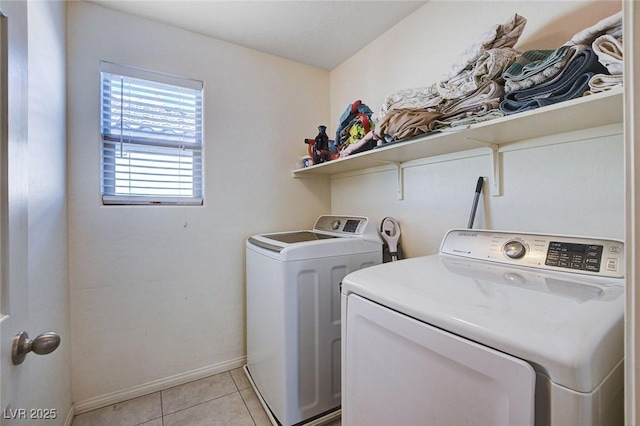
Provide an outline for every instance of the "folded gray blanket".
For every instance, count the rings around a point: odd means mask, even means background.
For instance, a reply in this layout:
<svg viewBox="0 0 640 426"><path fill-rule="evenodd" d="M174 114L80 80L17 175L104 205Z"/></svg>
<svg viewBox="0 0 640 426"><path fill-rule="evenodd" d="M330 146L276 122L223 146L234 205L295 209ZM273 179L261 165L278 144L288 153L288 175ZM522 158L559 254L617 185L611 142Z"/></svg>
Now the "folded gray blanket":
<svg viewBox="0 0 640 426"><path fill-rule="evenodd" d="M505 95L504 99L500 104L500 110L506 114L512 114L580 97L589 89L588 83L592 76L599 73L607 74L606 68L598 61L598 57L591 48L586 48L577 52L561 73L551 81L526 89L513 91Z"/></svg>

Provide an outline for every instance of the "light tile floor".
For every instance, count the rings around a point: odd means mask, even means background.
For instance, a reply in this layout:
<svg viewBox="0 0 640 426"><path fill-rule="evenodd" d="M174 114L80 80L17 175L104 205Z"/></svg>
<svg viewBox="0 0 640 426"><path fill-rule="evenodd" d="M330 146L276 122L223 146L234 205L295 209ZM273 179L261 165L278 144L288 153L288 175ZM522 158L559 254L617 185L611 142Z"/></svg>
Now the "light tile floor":
<svg viewBox="0 0 640 426"><path fill-rule="evenodd" d="M139 425L150 426L195 426L199 425L216 426L271 426L270 422L254 391L241 368L222 373L148 395L75 416L72 426L135 426ZM340 425L339 421L331 425Z"/></svg>

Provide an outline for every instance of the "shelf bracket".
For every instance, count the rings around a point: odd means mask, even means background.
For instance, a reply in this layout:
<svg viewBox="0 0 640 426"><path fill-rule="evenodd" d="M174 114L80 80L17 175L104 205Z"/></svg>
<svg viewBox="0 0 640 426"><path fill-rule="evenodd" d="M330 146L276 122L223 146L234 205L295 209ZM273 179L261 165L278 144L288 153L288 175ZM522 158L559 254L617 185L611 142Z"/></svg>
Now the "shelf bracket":
<svg viewBox="0 0 640 426"><path fill-rule="evenodd" d="M471 138L464 138L467 140L472 141L478 144L490 149L492 153L492 179L490 187L490 191L492 196L502 196L502 189L501 180L502 176L501 163L501 154L499 150L499 145L494 143L479 140Z"/></svg>
<svg viewBox="0 0 640 426"><path fill-rule="evenodd" d="M387 164L391 164L395 166L397 175L396 179L397 181L397 200L404 200L404 179L402 163L401 162L397 162L382 160L374 159L374 161Z"/></svg>

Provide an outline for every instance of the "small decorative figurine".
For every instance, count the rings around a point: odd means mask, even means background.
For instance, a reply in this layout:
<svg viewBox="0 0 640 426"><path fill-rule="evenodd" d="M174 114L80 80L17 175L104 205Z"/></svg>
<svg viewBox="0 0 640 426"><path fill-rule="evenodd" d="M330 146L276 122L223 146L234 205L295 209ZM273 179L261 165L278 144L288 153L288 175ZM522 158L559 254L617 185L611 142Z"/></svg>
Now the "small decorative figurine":
<svg viewBox="0 0 640 426"><path fill-rule="evenodd" d="M313 159L315 164L319 164L331 160L331 153L329 149L329 141L328 136L326 133L326 126L322 125L318 126L319 132L314 141L313 154Z"/></svg>

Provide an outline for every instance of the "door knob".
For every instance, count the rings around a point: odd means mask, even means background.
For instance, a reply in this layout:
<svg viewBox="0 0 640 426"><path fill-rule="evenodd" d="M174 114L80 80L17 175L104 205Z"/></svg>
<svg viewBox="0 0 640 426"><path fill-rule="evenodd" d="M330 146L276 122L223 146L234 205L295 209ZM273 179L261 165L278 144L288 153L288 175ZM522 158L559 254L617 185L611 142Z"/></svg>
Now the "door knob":
<svg viewBox="0 0 640 426"><path fill-rule="evenodd" d="M39 335L33 339L29 339L27 332L22 331L14 336L12 347L12 361L14 365L18 365L22 363L29 352L33 352L40 355L48 354L54 351L60 345L60 336L54 332L46 332Z"/></svg>

